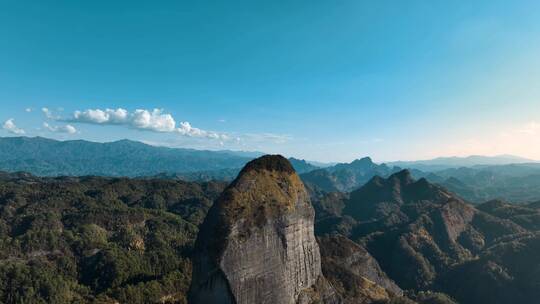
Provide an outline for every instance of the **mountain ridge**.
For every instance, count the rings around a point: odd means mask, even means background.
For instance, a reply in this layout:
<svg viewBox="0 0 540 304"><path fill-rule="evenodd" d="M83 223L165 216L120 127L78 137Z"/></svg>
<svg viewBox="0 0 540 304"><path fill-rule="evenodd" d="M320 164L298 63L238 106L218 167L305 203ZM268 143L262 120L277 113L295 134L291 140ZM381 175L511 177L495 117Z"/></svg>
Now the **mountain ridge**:
<svg viewBox="0 0 540 304"><path fill-rule="evenodd" d="M425 179L414 180L408 170L402 170L386 178L376 176L363 186L341 199L342 209L332 210L328 204L322 205L316 202L317 209L326 208L328 215L316 223L318 234L338 232L363 245L379 263L382 269L403 289L420 288L435 288L440 290L437 279L457 264L462 264L474 260L475 256L498 242L502 238L527 233L525 228L509 220L497 217L477 209L443 187L430 183Z"/></svg>
<svg viewBox="0 0 540 304"><path fill-rule="evenodd" d="M425 171L434 171L452 168L480 166L485 165L502 165L522 163L538 163L538 161L518 156L506 154L492 156L472 155L464 157L450 156L452 157L438 157L433 159L410 161L396 161L386 162L387 164L404 168L408 168L417 169Z"/></svg>
<svg viewBox="0 0 540 304"><path fill-rule="evenodd" d="M144 143L128 140L123 140L106 143L98 143L81 140L65 141L59 141L38 137L2 137L0 141L0 170L9 171L26 171L35 175L44 176L54 176L67 175L76 176L85 175L126 176L130 177L143 176L150 176L166 172L174 173L224 169L240 167L253 158L242 156L244 152L228 151L214 151L150 146Z"/></svg>

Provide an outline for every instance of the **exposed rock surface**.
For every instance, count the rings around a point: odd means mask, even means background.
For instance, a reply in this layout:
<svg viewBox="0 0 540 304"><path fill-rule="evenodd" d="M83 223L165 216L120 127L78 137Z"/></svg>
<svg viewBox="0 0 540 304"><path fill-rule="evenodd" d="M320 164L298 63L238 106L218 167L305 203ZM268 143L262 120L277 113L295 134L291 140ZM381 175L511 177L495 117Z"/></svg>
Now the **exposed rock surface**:
<svg viewBox="0 0 540 304"><path fill-rule="evenodd" d="M201 228L197 241L192 283L190 293L190 303L236 303L240 304L273 303L336 303L337 299L333 290L322 275L319 248L314 235L314 212L303 184L289 162L281 156L263 156L247 164L236 179L223 193L213 206Z"/></svg>
<svg viewBox="0 0 540 304"><path fill-rule="evenodd" d="M343 299L345 303L353 303L357 304L366 303L371 303L374 301L386 301L395 296L402 296L403 292L381 269L375 259L361 246L341 235L327 235L319 238L319 242L321 251L323 270L324 275L332 284Z"/></svg>
<svg viewBox="0 0 540 304"><path fill-rule="evenodd" d="M403 170L387 178L375 177L362 187L350 194L349 199L345 198L343 210L338 214L322 204L316 205L335 215L317 223L318 231L323 232L336 231L363 245L376 259L383 270L402 288L426 290L435 284L437 276L448 271L453 266L473 259L502 238L509 237L526 233L525 229L508 220L499 218L478 210L444 188L430 183L426 179L414 180L408 170Z"/></svg>

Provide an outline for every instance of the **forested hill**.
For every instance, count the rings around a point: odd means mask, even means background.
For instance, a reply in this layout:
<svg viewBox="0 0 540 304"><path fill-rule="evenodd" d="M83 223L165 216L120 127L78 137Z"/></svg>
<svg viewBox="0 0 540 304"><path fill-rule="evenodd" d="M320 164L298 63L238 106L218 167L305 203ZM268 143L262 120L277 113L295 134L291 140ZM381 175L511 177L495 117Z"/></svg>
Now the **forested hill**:
<svg viewBox="0 0 540 304"><path fill-rule="evenodd" d="M226 183L191 183L182 181L92 177L40 178L25 174L0 174L0 303L186 303L185 295L191 278L191 264L189 256L200 224L212 202L224 189Z"/></svg>
<svg viewBox="0 0 540 304"><path fill-rule="evenodd" d="M65 141L59 141L38 137L6 137L0 139L0 170L11 172L24 171L40 176L77 176L90 175L135 177L140 176L151 176L163 173L173 173L217 170L242 167L246 162L259 155L260 153L228 151L212 151L159 147L149 145L139 142L124 140L107 143L98 143L81 140Z"/></svg>

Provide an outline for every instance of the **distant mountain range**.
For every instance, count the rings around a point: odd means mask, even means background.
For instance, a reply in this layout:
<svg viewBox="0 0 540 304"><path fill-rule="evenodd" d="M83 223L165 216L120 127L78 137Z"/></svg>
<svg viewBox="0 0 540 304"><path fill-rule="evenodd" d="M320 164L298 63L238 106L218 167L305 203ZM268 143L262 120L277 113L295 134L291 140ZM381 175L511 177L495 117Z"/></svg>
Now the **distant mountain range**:
<svg viewBox="0 0 540 304"><path fill-rule="evenodd" d="M166 173L161 173L151 177L151 178L174 179L182 180L187 181L198 181L200 182L216 180L223 181L231 181L237 176L241 169L242 168L226 168L224 169L212 170L188 172ZM288 158L289 162L291 163L297 173L304 173L319 169L319 167L313 165L304 160L293 158Z"/></svg>
<svg viewBox="0 0 540 304"><path fill-rule="evenodd" d="M67 141L59 141L38 137L9 137L0 139L0 171L13 172L26 172L39 176L82 176L87 175L141 177L153 177L191 181L233 180L248 161L263 154L259 152L229 151L209 151L189 149L158 147L134 141L124 140L107 143L98 143L81 140ZM443 186L467 201L478 204L493 199L502 199L514 203L524 203L540 200L540 164L524 158L508 155L491 157L480 156L439 158L431 160L410 162L393 162L386 164L375 164L370 157L366 157L347 163L329 164L315 163L294 158L288 159L311 192L351 192L362 186L374 176L387 177L406 167L416 179L424 177L429 181Z"/></svg>
<svg viewBox="0 0 540 304"><path fill-rule="evenodd" d="M245 163L253 158L254 154L250 152L224 151L207 151L188 149L181 149L151 146L140 142L125 140L107 143L98 143L80 140L68 141L59 141L38 137L9 137L0 139L0 170L12 172L17 171L24 171L41 176L52 176L67 175L72 176L91 175L114 176L149 176L164 173L207 171L242 167Z"/></svg>
<svg viewBox="0 0 540 304"><path fill-rule="evenodd" d="M477 159L477 162L470 162L474 166L464 167L451 167L446 169L433 171L408 168L415 178L425 178L431 182L441 185L471 203L479 204L494 199L503 199L515 203L526 203L540 200L540 163L519 163L500 165L483 165L491 159L492 162L503 161L503 158L496 159L479 157L467 158L468 162ZM362 186L374 176L387 177L401 170L402 166L390 166L397 163L381 164L376 164L368 156L350 163L344 163L307 172L300 175L307 187L313 191L334 192L351 192ZM506 156L505 160L526 161L524 159ZM457 158L453 158L454 164L458 163Z"/></svg>
<svg viewBox="0 0 540 304"><path fill-rule="evenodd" d="M483 165L500 165L526 163L533 163L537 161L513 155L484 156L474 155L466 157L441 157L429 160L409 161L403 161L387 162L388 165L425 171L434 171L447 169L451 168L468 167Z"/></svg>
<svg viewBox="0 0 540 304"><path fill-rule="evenodd" d="M259 152L231 151L212 151L178 148L158 147L135 141L123 140L106 143L99 143L81 140L65 141L60 141L39 137L6 137L0 139L0 171L15 172L21 171L40 176L79 176L88 175L138 177L143 176L156 176L164 178L174 178L188 180L232 180L247 162L264 154ZM320 168L303 160L289 158L297 172L302 173Z"/></svg>
<svg viewBox="0 0 540 304"><path fill-rule="evenodd" d="M376 164L368 157L363 157L365 158L355 160L350 163L342 163L332 166L315 170L301 174L301 178L308 187L316 187L327 192L337 192L335 191L347 192L357 188L364 184L374 176L383 176L385 177L401 169L397 167L390 167L385 164Z"/></svg>
<svg viewBox="0 0 540 304"><path fill-rule="evenodd" d="M425 172L416 170L412 173L416 177L425 177L431 182L439 184L459 195L470 202L479 203L494 199L502 199L510 201L514 203L525 203L540 200L540 163L524 163L518 164L468 167L454 168L432 172Z"/></svg>

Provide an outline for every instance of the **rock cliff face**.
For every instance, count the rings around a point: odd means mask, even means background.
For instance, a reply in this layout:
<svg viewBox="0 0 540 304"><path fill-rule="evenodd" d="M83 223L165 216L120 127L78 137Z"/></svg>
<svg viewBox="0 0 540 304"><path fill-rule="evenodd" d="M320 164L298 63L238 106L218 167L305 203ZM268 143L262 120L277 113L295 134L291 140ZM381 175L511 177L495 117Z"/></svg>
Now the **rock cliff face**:
<svg viewBox="0 0 540 304"><path fill-rule="evenodd" d="M341 235L327 235L319 238L322 259L323 271L324 275L333 285L345 304L359 304L388 301L393 297L398 297L403 295L403 291L382 271L377 262L363 247Z"/></svg>
<svg viewBox="0 0 540 304"><path fill-rule="evenodd" d="M332 289L321 274L321 260L318 245L314 236L314 212L303 184L288 161L280 156L263 156L247 164L236 179L223 193L211 209L200 230L196 244L197 255L194 259L193 277L190 293L190 303L236 303L240 304L273 303L311 303L315 302L334 303L336 299Z"/></svg>
<svg viewBox="0 0 540 304"><path fill-rule="evenodd" d="M319 232L338 232L359 243L376 259L382 270L402 288L426 290L437 285L437 278L455 266L472 260L503 238L526 233L525 229L508 220L498 218L475 208L442 187L429 183L426 179L414 180L408 170L403 170L387 178L375 177L362 187L350 193L349 198L345 197L340 209L332 210L327 204L317 203L318 209L322 209L330 215L317 223Z"/></svg>

